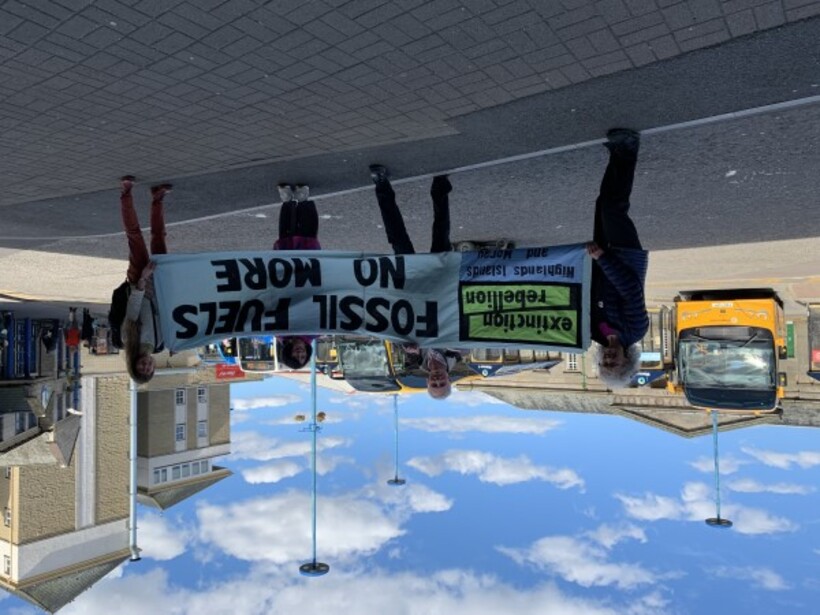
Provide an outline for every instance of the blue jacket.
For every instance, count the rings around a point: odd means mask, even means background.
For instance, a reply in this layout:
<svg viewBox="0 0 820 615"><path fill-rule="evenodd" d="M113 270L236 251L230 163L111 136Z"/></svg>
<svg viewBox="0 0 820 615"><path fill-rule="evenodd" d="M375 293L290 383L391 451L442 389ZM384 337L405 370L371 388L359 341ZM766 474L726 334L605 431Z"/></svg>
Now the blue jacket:
<svg viewBox="0 0 820 615"><path fill-rule="evenodd" d="M600 258L593 263L592 305L591 314L591 338L603 345L607 345L606 337L600 332L599 323L605 322L618 332L622 345L626 347L641 340L647 332L649 324L645 303L644 287L648 264L648 251L630 248L608 248Z"/></svg>

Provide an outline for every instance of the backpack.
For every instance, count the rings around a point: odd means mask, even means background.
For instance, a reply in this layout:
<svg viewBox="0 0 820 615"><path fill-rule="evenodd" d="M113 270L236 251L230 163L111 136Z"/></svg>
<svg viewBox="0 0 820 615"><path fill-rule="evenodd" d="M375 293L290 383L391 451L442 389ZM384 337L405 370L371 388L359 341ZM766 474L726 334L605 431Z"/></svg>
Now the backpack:
<svg viewBox="0 0 820 615"><path fill-rule="evenodd" d="M121 328L124 321L127 310L127 305L131 290L129 282L127 280L113 290L108 318L111 334L112 345L117 348L122 349L123 345L121 334Z"/></svg>

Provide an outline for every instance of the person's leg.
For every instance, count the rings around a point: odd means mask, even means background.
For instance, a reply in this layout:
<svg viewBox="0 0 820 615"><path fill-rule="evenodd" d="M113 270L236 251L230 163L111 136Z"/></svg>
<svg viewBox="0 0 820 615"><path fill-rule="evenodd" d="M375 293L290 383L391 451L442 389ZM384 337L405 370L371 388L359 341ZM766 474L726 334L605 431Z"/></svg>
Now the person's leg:
<svg viewBox="0 0 820 615"><path fill-rule="evenodd" d="M121 213L123 225L127 238L129 250L129 263L127 271L127 280L134 285L138 282L144 267L149 263L149 256L133 203L132 190L134 180L132 176L126 176L121 181Z"/></svg>
<svg viewBox="0 0 820 615"><path fill-rule="evenodd" d="M596 204L593 240L605 249L609 246L616 247L642 249L636 228L629 216L630 197L633 184L639 143L637 134L630 131L611 131L609 135L610 141L606 144L610 152L610 158L601 184L600 191Z"/></svg>
<svg viewBox="0 0 820 615"><path fill-rule="evenodd" d="M449 193L453 189L446 174L434 177L431 187L431 195L433 203L434 215L432 230L432 242L430 251L433 253L448 252L453 248L450 239Z"/></svg>
<svg viewBox="0 0 820 615"><path fill-rule="evenodd" d="M162 184L151 188L152 197L151 210L151 254L167 254L166 235L164 216L164 207L163 200L165 196L172 188L172 184Z"/></svg>
<svg viewBox="0 0 820 615"><path fill-rule="evenodd" d="M292 237L295 233L297 226L297 202L293 200L282 202L279 218L279 238L285 238Z"/></svg>
<svg viewBox="0 0 820 615"><path fill-rule="evenodd" d="M295 212L296 222L296 235L315 238L318 237L318 230L319 222L317 210L315 204L312 200L305 200L297 204Z"/></svg>
<svg viewBox="0 0 820 615"><path fill-rule="evenodd" d="M393 248L395 254L414 254L415 250L407 232L401 213L397 205L394 192L387 176L387 169L379 165L371 165L371 175L374 179L376 195L388 241Z"/></svg>

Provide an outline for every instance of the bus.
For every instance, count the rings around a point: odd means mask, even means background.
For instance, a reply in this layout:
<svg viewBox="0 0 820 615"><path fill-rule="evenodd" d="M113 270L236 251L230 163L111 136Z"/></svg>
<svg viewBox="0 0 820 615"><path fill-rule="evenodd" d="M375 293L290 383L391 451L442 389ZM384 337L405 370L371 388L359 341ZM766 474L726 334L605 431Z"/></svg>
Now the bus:
<svg viewBox="0 0 820 615"><path fill-rule="evenodd" d="M712 410L765 412L776 410L784 394L786 375L778 371L779 361L786 358L785 321L782 301L773 289L682 291L675 300L676 368L667 386L671 392L683 392L691 405Z"/></svg>

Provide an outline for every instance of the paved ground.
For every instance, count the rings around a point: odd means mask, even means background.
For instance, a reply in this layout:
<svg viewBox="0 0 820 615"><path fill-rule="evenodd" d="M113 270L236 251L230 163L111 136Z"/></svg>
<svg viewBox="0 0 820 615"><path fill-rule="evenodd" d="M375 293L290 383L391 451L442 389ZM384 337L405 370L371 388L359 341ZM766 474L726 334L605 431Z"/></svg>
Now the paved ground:
<svg viewBox="0 0 820 615"><path fill-rule="evenodd" d="M116 204L115 177L127 170L146 180L175 178L168 212L172 248L178 252L269 247L278 211L271 186L277 179L308 180L318 197L324 246L335 249L387 251L366 173L367 163L378 160L393 167L410 232L424 250L429 230L428 173L484 163L453 175L454 238L507 237L525 246L587 240L592 199L605 161L604 150L591 142L616 123L646 130L633 212L647 247L657 252L649 277L660 299L670 299L678 282L773 280L799 298L818 298L820 218L813 215L820 190L820 93L819 2L800 0L636 0L492 1L216 2L60 2L5 2L0 8L0 163L5 189L0 198L0 307L4 294L81 302L104 303L123 274L125 251ZM659 127L799 99L803 106L655 134ZM507 164L504 157L576 144L578 148Z"/></svg>
<svg viewBox="0 0 820 615"><path fill-rule="evenodd" d="M537 94L572 91L575 86L705 48L820 14L820 1L814 0L413 0L196 0L94 0L13 0L0 6L0 174L5 180L1 203L16 203L101 190L126 169L149 180L215 171L261 163L459 134L467 128L458 118ZM790 73L811 67L797 51L784 57L775 41L733 61L737 73L736 90L769 97L785 75L769 70L763 80L750 82L744 72L761 52ZM697 72L664 85L711 97ZM570 133L546 134L547 143L573 142ZM587 126L596 135L600 127L575 115L571 124ZM559 104L557 118L565 125L567 106ZM522 133L515 135L519 149L528 147ZM816 44L816 23L807 41ZM473 118L485 130L485 116Z"/></svg>

